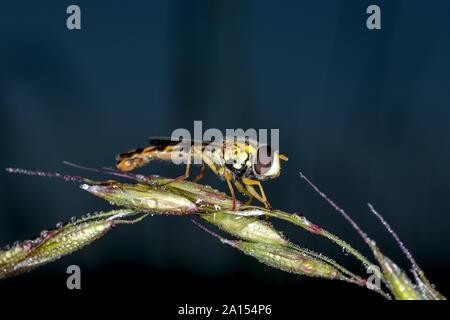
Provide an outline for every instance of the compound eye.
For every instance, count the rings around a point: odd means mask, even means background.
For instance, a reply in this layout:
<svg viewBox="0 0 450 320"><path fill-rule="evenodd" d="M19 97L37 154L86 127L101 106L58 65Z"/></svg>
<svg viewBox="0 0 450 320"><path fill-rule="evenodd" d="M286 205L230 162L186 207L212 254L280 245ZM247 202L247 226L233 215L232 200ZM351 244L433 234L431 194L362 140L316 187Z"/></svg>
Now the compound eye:
<svg viewBox="0 0 450 320"><path fill-rule="evenodd" d="M268 171L269 171L272 166L274 155L272 152L271 147L267 145L268 146L262 146L258 149L255 162L254 165L254 169L255 173L259 175L263 175Z"/></svg>

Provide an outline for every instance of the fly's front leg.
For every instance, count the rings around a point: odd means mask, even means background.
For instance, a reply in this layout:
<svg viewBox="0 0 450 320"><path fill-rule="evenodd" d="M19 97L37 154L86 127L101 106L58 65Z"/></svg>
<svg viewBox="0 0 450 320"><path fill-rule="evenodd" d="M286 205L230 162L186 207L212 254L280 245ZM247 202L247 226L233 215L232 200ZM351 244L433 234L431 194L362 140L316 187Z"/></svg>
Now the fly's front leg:
<svg viewBox="0 0 450 320"><path fill-rule="evenodd" d="M272 209L268 201L261 184L260 181L254 180L249 179L243 176L242 181L245 184L247 191L261 202L264 203L266 208L270 210ZM258 185L260 189L261 193L261 195L257 193L255 189L254 190L253 185ZM269 218L266 214L266 221Z"/></svg>

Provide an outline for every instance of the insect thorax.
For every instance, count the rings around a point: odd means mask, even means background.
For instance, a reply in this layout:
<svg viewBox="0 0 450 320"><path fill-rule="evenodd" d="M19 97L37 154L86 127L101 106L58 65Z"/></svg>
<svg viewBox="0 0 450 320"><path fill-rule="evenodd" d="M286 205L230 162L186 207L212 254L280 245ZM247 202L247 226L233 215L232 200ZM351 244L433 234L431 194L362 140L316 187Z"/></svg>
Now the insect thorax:
<svg viewBox="0 0 450 320"><path fill-rule="evenodd" d="M224 158L225 163L225 167L232 173L235 179L239 179L243 177L247 177L251 176L252 172L252 161L253 155L239 148L235 148L232 152L225 153Z"/></svg>

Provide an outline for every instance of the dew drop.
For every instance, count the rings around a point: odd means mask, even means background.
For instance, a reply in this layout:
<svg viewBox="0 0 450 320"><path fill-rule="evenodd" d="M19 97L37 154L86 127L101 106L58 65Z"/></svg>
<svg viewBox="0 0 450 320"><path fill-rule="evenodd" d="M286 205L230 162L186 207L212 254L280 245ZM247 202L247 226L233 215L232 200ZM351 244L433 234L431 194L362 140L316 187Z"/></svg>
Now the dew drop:
<svg viewBox="0 0 450 320"><path fill-rule="evenodd" d="M63 222L59 222L56 224L56 228L59 229L63 227L64 223Z"/></svg>
<svg viewBox="0 0 450 320"><path fill-rule="evenodd" d="M75 224L75 223L77 219L74 215L73 218L72 216L70 220L71 222L71 223Z"/></svg>
<svg viewBox="0 0 450 320"><path fill-rule="evenodd" d="M280 231L280 235L284 241L285 240L288 241L289 239L287 233L283 231Z"/></svg>
<svg viewBox="0 0 450 320"><path fill-rule="evenodd" d="M344 247L342 247L342 252L343 250L344 255L348 256L349 255L349 251Z"/></svg>
<svg viewBox="0 0 450 320"><path fill-rule="evenodd" d="M47 230L43 230L44 231L41 231L40 236L43 240L44 239L47 237L48 233L48 231Z"/></svg>

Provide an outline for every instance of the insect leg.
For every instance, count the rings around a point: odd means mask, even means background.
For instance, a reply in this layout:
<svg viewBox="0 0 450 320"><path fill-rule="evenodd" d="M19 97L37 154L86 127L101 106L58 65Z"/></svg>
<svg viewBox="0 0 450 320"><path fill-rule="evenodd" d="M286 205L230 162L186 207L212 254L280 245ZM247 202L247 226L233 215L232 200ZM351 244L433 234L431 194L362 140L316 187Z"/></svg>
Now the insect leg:
<svg viewBox="0 0 450 320"><path fill-rule="evenodd" d="M206 165L202 164L201 170L199 174L193 179L192 178L192 182L195 182L199 180L203 177L205 168L205 166Z"/></svg>
<svg viewBox="0 0 450 320"><path fill-rule="evenodd" d="M165 186L172 183L187 179L189 176L190 167L191 161L191 156L188 156L187 158L186 169L185 174L174 179L166 183L158 185L158 187Z"/></svg>
<svg viewBox="0 0 450 320"><path fill-rule="evenodd" d="M206 156L194 147L194 154L197 154L201 156L203 162L210 167L212 171L216 174L221 175L215 164L211 159L211 158ZM228 174L224 174L223 176L226 180L230 190L233 200L233 204L232 211L235 211L236 205L236 199L235 195L234 190L231 183L232 177Z"/></svg>
<svg viewBox="0 0 450 320"><path fill-rule="evenodd" d="M230 179L226 178L226 180L228 184L230 191L232 195L233 201L232 211L235 211L236 201L235 194L233 188L231 184Z"/></svg>
<svg viewBox="0 0 450 320"><path fill-rule="evenodd" d="M219 174L216 166L212 160L208 157L203 154L201 150L198 150L194 145L194 158L196 154L198 156L202 159L203 165L206 164L215 174Z"/></svg>
<svg viewBox="0 0 450 320"><path fill-rule="evenodd" d="M249 205L252 201L253 199L253 195L247 191L247 190L239 181L235 181L234 183L238 191L245 195L249 197L249 199L245 204L245 205Z"/></svg>
<svg viewBox="0 0 450 320"><path fill-rule="evenodd" d="M261 184L260 181L254 180L249 179L243 176L242 181L246 186L246 189L257 199L265 204L266 208L271 209L272 209L268 201ZM261 195L257 193L255 189L254 190L253 185L258 185L260 189L261 193Z"/></svg>

